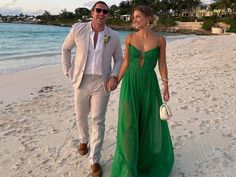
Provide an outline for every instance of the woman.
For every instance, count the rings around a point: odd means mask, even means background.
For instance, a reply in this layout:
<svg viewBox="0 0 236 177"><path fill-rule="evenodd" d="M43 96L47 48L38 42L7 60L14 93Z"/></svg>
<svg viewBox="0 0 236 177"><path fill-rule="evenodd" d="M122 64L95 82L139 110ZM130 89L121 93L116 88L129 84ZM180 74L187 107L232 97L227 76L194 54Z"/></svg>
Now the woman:
<svg viewBox="0 0 236 177"><path fill-rule="evenodd" d="M112 166L111 177L165 177L169 176L174 160L174 156L172 144L167 122L160 120L159 112L159 108L162 103L162 100L156 74L154 70L158 60L158 65L163 84L163 99L168 102L169 98L168 83L168 76L166 62L166 43L165 38L157 35L155 31L150 28L154 22L153 10L149 7L144 5L140 5L135 7L132 12L133 25L138 31L126 37L124 59L119 73L118 80L119 81L123 78L120 96L118 118L117 143L116 150Z"/></svg>

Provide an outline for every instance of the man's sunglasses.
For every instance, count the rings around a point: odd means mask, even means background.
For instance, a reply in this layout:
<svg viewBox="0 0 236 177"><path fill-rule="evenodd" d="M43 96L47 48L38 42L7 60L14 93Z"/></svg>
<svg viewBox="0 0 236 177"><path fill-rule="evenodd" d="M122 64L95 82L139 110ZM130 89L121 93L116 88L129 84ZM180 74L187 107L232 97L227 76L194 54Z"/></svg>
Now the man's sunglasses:
<svg viewBox="0 0 236 177"><path fill-rule="evenodd" d="M106 9L97 8L95 9L97 13L99 13L103 12L103 14L108 14L108 10Z"/></svg>

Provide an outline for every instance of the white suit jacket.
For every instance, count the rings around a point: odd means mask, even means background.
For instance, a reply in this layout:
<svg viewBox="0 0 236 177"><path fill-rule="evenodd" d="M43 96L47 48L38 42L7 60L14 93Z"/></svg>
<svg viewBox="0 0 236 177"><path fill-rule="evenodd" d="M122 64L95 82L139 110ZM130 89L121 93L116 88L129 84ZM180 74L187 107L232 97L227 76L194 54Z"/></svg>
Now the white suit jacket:
<svg viewBox="0 0 236 177"><path fill-rule="evenodd" d="M72 84L75 88L79 88L84 72L85 67L87 60L88 51L89 39L91 28L91 22L86 23L78 23L74 24L63 44L62 49L61 61L64 74L68 74L71 80ZM123 56L118 32L117 32L106 26L105 27L104 32L106 36L110 36L110 40L105 44L103 44L102 55L102 74L104 86L105 89L105 85L110 75L117 76L122 63ZM71 52L74 47L76 47L76 51L75 58L71 61ZM113 58L113 62L112 61ZM112 66L113 63L113 67Z"/></svg>

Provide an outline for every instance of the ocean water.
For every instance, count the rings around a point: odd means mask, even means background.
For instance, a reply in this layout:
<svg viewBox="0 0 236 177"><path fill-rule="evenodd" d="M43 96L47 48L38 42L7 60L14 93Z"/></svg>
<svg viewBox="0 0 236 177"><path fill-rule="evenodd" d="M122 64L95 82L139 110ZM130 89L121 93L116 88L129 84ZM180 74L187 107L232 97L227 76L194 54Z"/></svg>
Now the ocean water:
<svg viewBox="0 0 236 177"><path fill-rule="evenodd" d="M64 27L44 25L26 24L20 24L0 23L0 74L11 73L30 69L48 65L59 64L60 60L61 47L64 40L70 29L69 27ZM185 36L164 33L163 35L166 36L167 41L178 39ZM119 31L122 45L124 49L124 44L125 36L131 32L123 31Z"/></svg>

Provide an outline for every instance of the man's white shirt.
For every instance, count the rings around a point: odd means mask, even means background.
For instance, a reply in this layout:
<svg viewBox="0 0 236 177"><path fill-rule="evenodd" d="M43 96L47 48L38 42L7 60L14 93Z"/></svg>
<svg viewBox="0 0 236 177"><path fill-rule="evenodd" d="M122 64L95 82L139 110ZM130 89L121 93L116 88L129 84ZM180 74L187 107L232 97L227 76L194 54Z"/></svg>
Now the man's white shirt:
<svg viewBox="0 0 236 177"><path fill-rule="evenodd" d="M95 33L91 28L89 40L88 55L87 62L85 68L85 74L94 75L102 75L102 69L101 65L102 59L103 39L105 34L104 31L99 32L98 35L97 43L95 49L94 46L94 37Z"/></svg>

